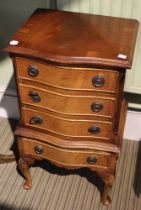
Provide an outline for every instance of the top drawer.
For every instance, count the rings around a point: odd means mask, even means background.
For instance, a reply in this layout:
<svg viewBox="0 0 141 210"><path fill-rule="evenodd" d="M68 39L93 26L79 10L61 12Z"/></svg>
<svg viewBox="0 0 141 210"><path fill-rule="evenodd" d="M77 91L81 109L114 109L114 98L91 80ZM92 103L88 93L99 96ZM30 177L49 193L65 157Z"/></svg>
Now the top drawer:
<svg viewBox="0 0 141 210"><path fill-rule="evenodd" d="M113 92L117 92L118 88L118 72L114 71L107 70L103 70L87 68L78 68L64 67L60 67L53 65L42 63L37 62L37 61L20 58L16 58L16 62L17 72L19 76L19 77L30 80L35 81L55 87L63 89L76 90L94 91Z"/></svg>

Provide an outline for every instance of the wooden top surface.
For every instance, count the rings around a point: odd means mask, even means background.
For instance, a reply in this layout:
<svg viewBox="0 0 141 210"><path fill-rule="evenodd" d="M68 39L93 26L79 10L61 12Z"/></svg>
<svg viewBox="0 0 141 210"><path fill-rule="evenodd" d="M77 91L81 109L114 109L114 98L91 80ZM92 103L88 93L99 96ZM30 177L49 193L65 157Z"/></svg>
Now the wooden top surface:
<svg viewBox="0 0 141 210"><path fill-rule="evenodd" d="M24 56L30 56L47 61L51 61L63 64L93 64L98 65L113 66L117 66L123 68L131 68L134 50L137 33L138 26L138 22L135 20L118 18L96 15L68 12L54 10L38 9L25 23L21 29L13 36L11 40L15 40L19 42L18 45L12 45L8 44L5 50L11 53L15 53Z"/></svg>

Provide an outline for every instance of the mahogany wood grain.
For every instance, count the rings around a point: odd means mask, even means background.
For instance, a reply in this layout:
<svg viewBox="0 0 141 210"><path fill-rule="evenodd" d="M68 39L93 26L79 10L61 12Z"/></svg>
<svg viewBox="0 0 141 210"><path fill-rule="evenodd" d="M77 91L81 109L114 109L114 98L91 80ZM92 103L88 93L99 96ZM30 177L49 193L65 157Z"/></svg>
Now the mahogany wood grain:
<svg viewBox="0 0 141 210"><path fill-rule="evenodd" d="M92 150L96 150L108 152L118 154L120 153L120 150L113 142L109 143L111 142L90 141L90 139L83 140L83 143L81 139L76 141L71 141L66 138L60 138L53 135L51 135L46 132L44 132L40 130L34 129L30 129L24 126L25 127L18 126L14 134L19 137L25 137L31 139L35 139L38 141L51 144L51 145L55 145L56 147L60 147L66 149L75 149L80 150L78 149L88 150L86 149ZM21 147L20 150L22 153Z"/></svg>
<svg viewBox="0 0 141 210"><path fill-rule="evenodd" d="M96 121L103 121L112 122L115 126L115 117L113 118L108 118L103 115L104 116L92 115L84 115L86 114L80 115L69 115L65 113L54 112L54 111L39 107L40 106L36 106L27 104L22 104L22 109L24 108L27 109L31 109L31 110L33 109L38 112L45 113L47 115L55 116L55 117L67 119L74 120L74 119L77 120L81 120ZM22 110L20 111L22 112Z"/></svg>
<svg viewBox="0 0 141 210"><path fill-rule="evenodd" d="M103 204L107 206L110 204L111 200L108 194L109 194L110 191L112 186L113 186L115 179L115 178L114 174L110 173L97 172L97 175L101 178L104 183L104 189L102 193L101 199Z"/></svg>
<svg viewBox="0 0 141 210"><path fill-rule="evenodd" d="M128 106L128 103L127 102L124 98L121 103L121 109L119 121L118 126L118 132L117 139L116 141L118 146L121 148L123 140L122 141L124 130L126 118Z"/></svg>
<svg viewBox="0 0 141 210"><path fill-rule="evenodd" d="M15 133L18 139L19 156L19 166L26 180L24 187L27 189L31 188L32 182L31 176L29 168L35 160L47 159L59 166L69 168L74 168L87 167L96 172L104 183L104 188L101 200L104 205L109 205L110 201L108 194L114 182L117 158L120 152L127 108L127 104L124 99L124 81L126 68L131 68L133 57L138 27L138 21L130 19L111 17L54 10L38 9L25 23L11 39L17 41L17 43L10 42L4 50L9 52L13 60L19 97L19 102L21 114L21 119ZM95 107L94 103L99 103Z"/></svg>
<svg viewBox="0 0 141 210"><path fill-rule="evenodd" d="M33 110L23 108L22 111L22 122L23 122L25 126L27 126L31 128L37 128L54 133L59 136L66 137L71 137L73 141L81 138L82 140L86 138L92 139L96 139L100 141L111 141L112 131L113 125L111 122L103 121L96 121L80 120L59 118L54 116L48 115L44 113ZM87 130L93 126L97 127L101 130L97 133L91 133ZM34 117L36 117L36 116L42 119L42 122L38 124L38 123L31 122Z"/></svg>
<svg viewBox="0 0 141 210"><path fill-rule="evenodd" d="M68 90L86 90L99 91L112 92L116 92L118 88L118 72L116 71L112 71L104 69L86 68L78 68L64 67L52 65L50 65L43 63L38 62L34 60L23 59L21 58L16 58L16 64L17 72L19 77L22 78L38 82L59 88L65 89ZM105 80L105 82L103 86L97 87L92 84L92 79L96 76L102 76ZM33 66L39 70L39 74L38 75L33 77L28 74L28 68L29 66ZM78 82L73 82L76 81Z"/></svg>
<svg viewBox="0 0 141 210"><path fill-rule="evenodd" d="M138 22L135 20L104 16L78 13L43 9L39 9L29 18L18 32L13 36L11 40L16 40L20 43L16 46L8 45L5 50L12 53L19 54L25 56L29 56L38 58L42 60L51 61L60 63L75 64L92 64L114 66L122 67L126 68L130 68L132 64L133 54L135 45L136 37L138 26ZM122 54L128 56L124 59L120 59L117 55Z"/></svg>
<svg viewBox="0 0 141 210"><path fill-rule="evenodd" d="M33 166L33 164L35 161L36 160L31 157L25 155L22 157L21 155L19 160L18 163L19 169L20 169L22 173L26 180L24 184L23 183L23 188L27 190L31 188L32 186L32 180L31 175L29 169L32 164ZM20 149L20 144L19 147Z"/></svg>
<svg viewBox="0 0 141 210"><path fill-rule="evenodd" d="M116 98L92 96L91 95L87 96L83 96L79 95L80 96L73 95L69 95L67 90L65 95L60 94L53 92L51 92L46 89L37 88L36 86L29 86L22 84L19 83L19 89L21 100L22 103L34 106L39 107L63 114L74 115L82 115L85 120L87 115L100 116L111 118L113 118L115 114L116 110L115 111L117 101ZM102 109L100 111L96 111L92 109L92 105L96 103L102 105ZM33 97L35 94L40 98L39 102L38 99L36 102L36 98L34 99L30 93L34 94ZM64 106L61 105L64 104Z"/></svg>
<svg viewBox="0 0 141 210"><path fill-rule="evenodd" d="M82 167L86 167L99 168L99 171L101 167L102 168L106 170L106 169L112 167L110 166L111 164L112 154L111 154L107 152L99 151L93 150L95 151L83 150L77 150L69 149L69 150L57 147L52 146L52 145L41 143L41 142L34 139L24 138L20 137L18 141L19 144L22 145L23 154L30 155L34 156L34 157L38 156L42 158L46 157L48 159L61 165L67 166ZM93 156L97 159L95 163L93 163L89 164L87 161L88 158ZM40 153L36 152L36 146L40 147L41 150L42 148L42 152ZM113 155L115 158L114 154Z"/></svg>
<svg viewBox="0 0 141 210"><path fill-rule="evenodd" d="M51 92L55 92L57 95L57 93L62 95L66 95L66 93L66 92L68 93L67 95L82 96L90 96L106 98L117 98L119 95L119 89L121 88L117 87L115 93L111 92L103 91L105 90L101 91L88 90L80 89L78 90L74 89L73 90L67 89L68 90L59 88L56 87L41 83L37 81L28 80L25 78L21 78L19 77L17 78L18 82L18 87L21 84L29 86L33 86L40 89L45 90L47 90ZM123 70L121 73L120 71L119 78L123 76L124 75ZM118 85L120 84L119 80L121 79L118 79Z"/></svg>

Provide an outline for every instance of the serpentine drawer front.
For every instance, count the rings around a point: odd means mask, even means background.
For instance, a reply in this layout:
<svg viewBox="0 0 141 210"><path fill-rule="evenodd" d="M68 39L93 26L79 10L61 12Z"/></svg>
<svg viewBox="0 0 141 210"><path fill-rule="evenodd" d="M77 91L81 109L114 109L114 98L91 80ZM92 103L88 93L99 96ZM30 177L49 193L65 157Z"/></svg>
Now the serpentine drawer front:
<svg viewBox="0 0 141 210"><path fill-rule="evenodd" d="M111 122L101 121L75 120L56 117L57 116L46 115L41 112L36 111L28 109L23 109L23 120L24 124L32 128L38 128L42 129L46 131L50 131L53 133L64 136L65 137L70 136L68 137L83 138L88 137L92 139L98 138L102 138L102 140L110 139L112 131L112 124Z"/></svg>
<svg viewBox="0 0 141 210"><path fill-rule="evenodd" d="M37 156L39 159L44 157L45 155L48 159L48 160L59 163L59 164L73 166L75 163L75 166L80 167L86 167L90 165L92 165L96 168L104 168L106 171L106 169L111 167L111 162L115 157L116 156L106 152L93 151L77 150L70 150L64 149L57 147L55 147L51 145L42 143L39 141L31 139L22 138L18 140L20 140L20 144L22 144L23 149L27 155ZM70 157L71 155L71 159Z"/></svg>
<svg viewBox="0 0 141 210"><path fill-rule="evenodd" d="M15 132L18 141L19 157L19 166L26 180L24 184L24 189L29 189L32 185L32 181L29 168L36 160L47 159L58 166L69 168L76 168L87 167L96 173L103 181L105 185L102 195L102 203L107 206L110 202L108 194L111 187L114 182L115 172L117 159L119 155L121 146L127 107L127 103L124 98L123 88L126 68L131 68L138 26L138 22L134 20L86 14L54 10L38 9L32 15L12 38L5 49L10 55L13 61L16 78L21 118L18 126Z"/></svg>
<svg viewBox="0 0 141 210"><path fill-rule="evenodd" d="M116 92L118 84L118 72L114 71L110 71L105 69L105 71L96 69L84 68L75 68L61 67L53 65L45 65L44 63L40 63L33 60L28 60L24 59L16 58L16 64L19 77L25 79L42 83L47 85L64 89L77 90L84 90L112 92ZM79 82L75 83L74 82L75 80L79 80Z"/></svg>
<svg viewBox="0 0 141 210"><path fill-rule="evenodd" d="M86 95L75 95L69 94L69 91L66 91L65 94L56 93L48 90L47 88L45 89L38 88L34 86L28 86L20 83L19 85L19 89L21 97L21 103L26 104L46 109L63 114L74 115L82 115L87 116L85 115L99 116L111 118L113 118L115 114L116 110L117 99L113 97L92 96L90 95L92 94ZM60 105L64 104L64 106L63 107Z"/></svg>

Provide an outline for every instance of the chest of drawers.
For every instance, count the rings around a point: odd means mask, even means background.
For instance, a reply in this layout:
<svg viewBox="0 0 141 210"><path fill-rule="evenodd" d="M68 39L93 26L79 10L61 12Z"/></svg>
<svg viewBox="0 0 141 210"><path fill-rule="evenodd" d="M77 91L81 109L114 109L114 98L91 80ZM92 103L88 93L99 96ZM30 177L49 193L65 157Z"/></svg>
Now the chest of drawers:
<svg viewBox="0 0 141 210"><path fill-rule="evenodd" d="M111 187L114 181L117 158L120 152L121 145L127 106L123 92L125 73L126 68L131 68L138 24L135 20L108 17L70 12L39 9L33 13L33 14L13 37L5 49L5 51L9 52L14 64L21 115L20 123L15 132L18 140L19 156L19 166L26 180L24 184L25 189L31 188L32 182L29 167L33 164L35 160L40 160L44 158L61 167L72 168L77 168L86 167L96 172L105 184L102 196L102 200L103 204L108 205L110 201L108 194Z"/></svg>

